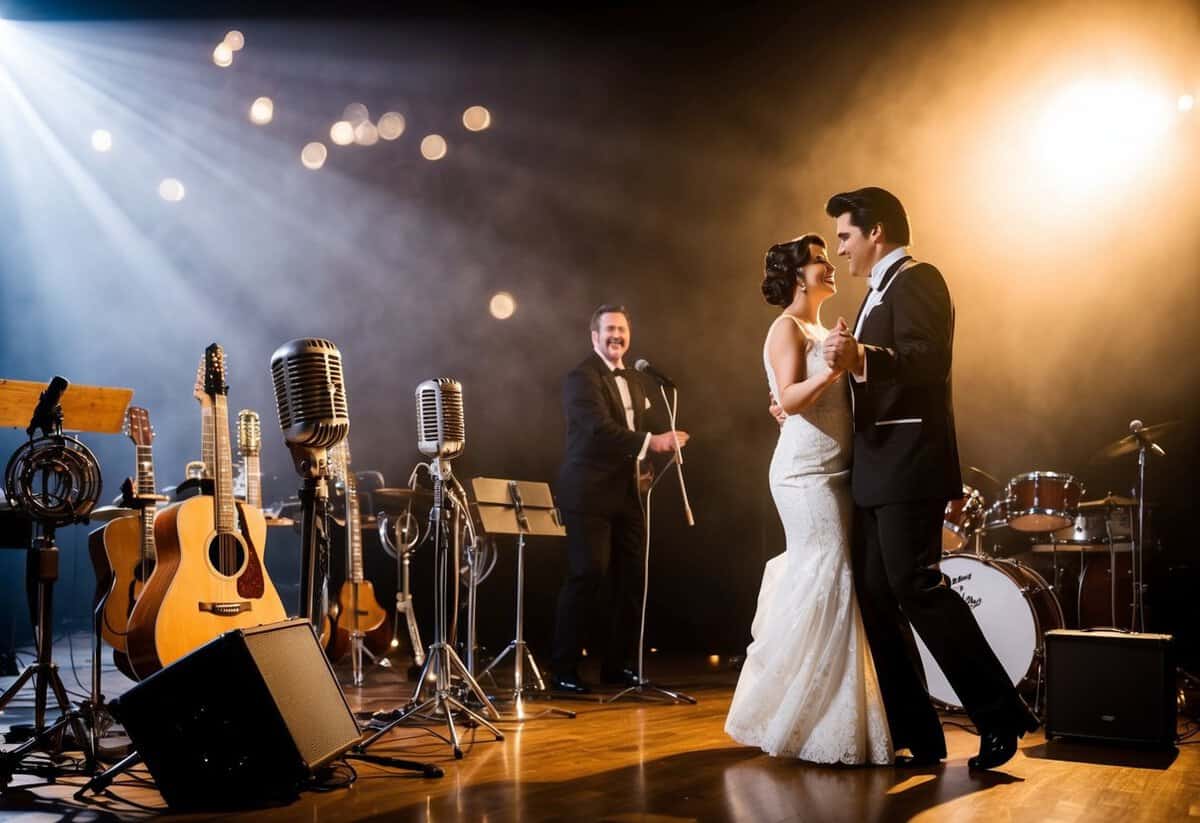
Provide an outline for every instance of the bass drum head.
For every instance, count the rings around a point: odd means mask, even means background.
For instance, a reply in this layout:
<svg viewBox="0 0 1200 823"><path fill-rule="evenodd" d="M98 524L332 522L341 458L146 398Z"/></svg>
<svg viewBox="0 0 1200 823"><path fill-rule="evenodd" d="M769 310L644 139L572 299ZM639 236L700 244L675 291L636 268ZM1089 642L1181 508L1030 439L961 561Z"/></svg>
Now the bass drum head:
<svg viewBox="0 0 1200 823"><path fill-rule="evenodd" d="M1030 603L1022 589L1033 581L1023 581L1023 568L1006 561L995 561L965 555L943 558L940 568L954 590L969 606L985 638L1015 686L1024 680L1030 671L1037 651L1041 644L1038 622ZM913 632L925 672L930 696L948 706L960 709L963 704L915 628Z"/></svg>

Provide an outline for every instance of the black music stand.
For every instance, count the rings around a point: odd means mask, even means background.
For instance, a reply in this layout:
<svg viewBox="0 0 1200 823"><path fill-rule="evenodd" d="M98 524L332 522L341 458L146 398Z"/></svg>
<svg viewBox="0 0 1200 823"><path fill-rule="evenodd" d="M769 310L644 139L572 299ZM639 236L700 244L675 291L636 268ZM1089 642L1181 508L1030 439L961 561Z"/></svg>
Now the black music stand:
<svg viewBox="0 0 1200 823"><path fill-rule="evenodd" d="M551 706L531 715L527 713L524 700L526 691L534 691L544 695L549 693L537 663L524 638L524 590L525 568L524 555L526 535L563 537L567 534L554 504L550 484L479 477L472 480L472 486L483 531L488 535L517 534L517 573L515 637L508 645L480 674L488 674L511 652L514 664L512 696L513 714L503 719L521 721L551 714L574 719L575 712ZM527 662L533 677L533 683L527 686L523 674Z"/></svg>

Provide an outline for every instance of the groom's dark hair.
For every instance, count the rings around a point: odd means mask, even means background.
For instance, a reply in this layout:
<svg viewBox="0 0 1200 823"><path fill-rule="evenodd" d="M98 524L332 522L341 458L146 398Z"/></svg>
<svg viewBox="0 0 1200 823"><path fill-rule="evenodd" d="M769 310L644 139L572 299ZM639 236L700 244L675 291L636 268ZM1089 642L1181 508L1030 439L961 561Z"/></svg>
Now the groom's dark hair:
<svg viewBox="0 0 1200 823"><path fill-rule="evenodd" d="M888 242L908 245L910 241L910 228L905 209L898 198L886 190L878 187L867 187L852 191L839 193L830 198L826 206L826 214L834 219L845 213L850 213L850 223L859 228L866 234L877 224L881 225Z"/></svg>

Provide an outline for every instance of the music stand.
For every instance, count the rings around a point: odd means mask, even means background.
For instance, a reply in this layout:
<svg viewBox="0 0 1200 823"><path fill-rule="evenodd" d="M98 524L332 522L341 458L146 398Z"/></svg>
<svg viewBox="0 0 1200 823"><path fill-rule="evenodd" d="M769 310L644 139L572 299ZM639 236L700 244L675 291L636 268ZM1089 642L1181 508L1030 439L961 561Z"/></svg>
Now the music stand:
<svg viewBox="0 0 1200 823"><path fill-rule="evenodd" d="M567 534L554 503L549 484L545 483L479 477L472 480L477 509L485 533L490 535L517 534L517 576L515 637L480 674L487 674L511 653L514 663L512 698L514 714L504 719L521 721L552 714L572 719L576 716L575 712L555 707L548 707L533 716L526 713L524 698L526 691L536 691L544 695L548 692L537 663L524 638L524 580L525 571L524 552L526 535L563 537ZM527 662L533 676L533 685L526 686L524 678L524 669Z"/></svg>
<svg viewBox="0 0 1200 823"><path fill-rule="evenodd" d="M71 726L89 764L94 764L98 747L97 714L103 710L99 681L99 631L94 634L92 693L80 710L73 710L52 655L53 629L53 587L58 578L59 552L54 540L56 527L74 522L86 522L90 506L62 519L39 522L35 511L28 512L40 532L28 546L26 584L37 649L37 658L0 697L0 710L7 706L22 688L32 679L35 692L35 712L33 734L28 740L0 756L0 788L6 787L19 762L43 741ZM38 382L0 379L0 427L27 428L32 446L35 423L42 428L47 440L52 436L62 440L63 431L107 433L120 433L126 409L133 395L133 389L68 385L51 414L52 426L36 420L44 391L49 392L49 388ZM52 692L61 713L59 720L47 726L45 720L48 692ZM95 479L99 496L98 465Z"/></svg>

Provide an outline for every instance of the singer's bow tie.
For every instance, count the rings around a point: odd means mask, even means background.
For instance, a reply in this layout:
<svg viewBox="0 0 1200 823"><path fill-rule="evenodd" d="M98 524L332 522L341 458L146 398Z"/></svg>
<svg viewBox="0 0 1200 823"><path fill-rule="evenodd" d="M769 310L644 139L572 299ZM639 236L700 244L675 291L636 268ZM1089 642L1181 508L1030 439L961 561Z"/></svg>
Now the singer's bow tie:
<svg viewBox="0 0 1200 823"><path fill-rule="evenodd" d="M622 368L616 368L611 371L613 377L624 377L628 380L628 374L629 370Z"/></svg>

